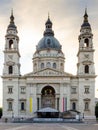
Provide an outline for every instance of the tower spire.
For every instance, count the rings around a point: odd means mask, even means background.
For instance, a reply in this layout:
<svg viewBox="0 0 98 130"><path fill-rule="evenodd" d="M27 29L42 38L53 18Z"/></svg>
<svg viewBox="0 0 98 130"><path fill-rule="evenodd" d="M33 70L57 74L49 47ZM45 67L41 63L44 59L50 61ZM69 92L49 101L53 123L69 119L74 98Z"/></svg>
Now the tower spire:
<svg viewBox="0 0 98 130"><path fill-rule="evenodd" d="M10 22L10 23L14 24L14 19L13 12L13 8L11 11Z"/></svg>
<svg viewBox="0 0 98 130"><path fill-rule="evenodd" d="M88 22L88 19L87 8L85 8L84 20L84 22Z"/></svg>
<svg viewBox="0 0 98 130"><path fill-rule="evenodd" d="M50 19L50 15L48 11L48 19Z"/></svg>
<svg viewBox="0 0 98 130"><path fill-rule="evenodd" d="M12 16L13 14L13 9L12 7L11 14Z"/></svg>

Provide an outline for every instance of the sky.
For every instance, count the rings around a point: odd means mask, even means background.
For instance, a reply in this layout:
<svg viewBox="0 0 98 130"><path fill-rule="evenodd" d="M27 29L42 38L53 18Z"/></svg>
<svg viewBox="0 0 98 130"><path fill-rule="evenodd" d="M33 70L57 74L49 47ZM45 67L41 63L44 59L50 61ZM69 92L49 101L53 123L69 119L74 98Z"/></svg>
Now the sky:
<svg viewBox="0 0 98 130"><path fill-rule="evenodd" d="M74 74L78 73L77 72L77 54L79 45L78 38L78 37L80 33L80 29L83 22L83 16L85 11L85 7L87 10L89 18L89 22L91 25L92 31L94 36L93 37L93 42L95 51L94 56L95 66L96 76L98 73L98 62L97 58L98 54L98 24L98 0L0 0L0 76L2 76L4 59L4 54L3 52L5 44L5 38L7 27L9 24L11 12L12 8L15 19L15 25L17 26L19 39L20 39L19 43L19 47L21 58L20 57L21 69L21 73L22 75L33 71L32 58L34 53L36 49L36 46L41 38L43 37L43 33L45 29L45 23L48 17L48 13L53 24L53 28L55 36L59 41L62 46L62 51L64 52L65 56L65 71ZM2 105L2 78L0 78L0 108ZM98 97L98 90L97 92L98 86L98 76L96 79L95 94L95 96Z"/></svg>

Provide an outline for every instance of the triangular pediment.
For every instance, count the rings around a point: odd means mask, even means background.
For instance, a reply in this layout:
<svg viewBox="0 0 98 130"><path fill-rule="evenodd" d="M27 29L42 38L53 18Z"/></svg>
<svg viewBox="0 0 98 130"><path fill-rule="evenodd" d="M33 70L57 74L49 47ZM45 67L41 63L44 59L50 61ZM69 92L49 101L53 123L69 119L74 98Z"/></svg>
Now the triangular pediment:
<svg viewBox="0 0 98 130"><path fill-rule="evenodd" d="M54 75L60 75L64 73L62 72L51 68L47 68L42 70L38 72L36 72L40 75L51 75L49 76Z"/></svg>
<svg viewBox="0 0 98 130"><path fill-rule="evenodd" d="M58 75L60 75L65 72L61 72L57 70L49 68L45 68L45 69L37 71L38 72L32 72L28 74L24 75L27 76L38 76L36 75L43 76L48 76L51 75L49 76L56 75L54 76Z"/></svg>
<svg viewBox="0 0 98 130"><path fill-rule="evenodd" d="M59 71L55 69L51 68L47 68L40 70L36 72L32 72L25 75L23 76L73 76L73 75L65 72Z"/></svg>

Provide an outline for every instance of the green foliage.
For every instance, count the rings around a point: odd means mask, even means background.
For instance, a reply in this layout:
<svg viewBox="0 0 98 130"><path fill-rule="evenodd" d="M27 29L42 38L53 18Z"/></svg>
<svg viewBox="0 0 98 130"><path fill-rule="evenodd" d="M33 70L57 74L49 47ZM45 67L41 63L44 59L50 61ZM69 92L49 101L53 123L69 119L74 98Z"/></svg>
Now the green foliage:
<svg viewBox="0 0 98 130"><path fill-rule="evenodd" d="M95 107L95 115L97 119L98 117L98 102Z"/></svg>
<svg viewBox="0 0 98 130"><path fill-rule="evenodd" d="M0 108L0 119L2 116L2 108Z"/></svg>

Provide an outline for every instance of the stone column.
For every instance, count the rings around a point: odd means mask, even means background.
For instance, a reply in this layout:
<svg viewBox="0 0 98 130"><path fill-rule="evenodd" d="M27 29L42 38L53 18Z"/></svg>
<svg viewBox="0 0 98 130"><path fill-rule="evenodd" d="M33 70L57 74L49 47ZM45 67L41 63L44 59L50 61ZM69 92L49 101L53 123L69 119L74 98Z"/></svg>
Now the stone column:
<svg viewBox="0 0 98 130"><path fill-rule="evenodd" d="M57 96L55 96L55 109L57 109Z"/></svg>
<svg viewBox="0 0 98 130"><path fill-rule="evenodd" d="M59 101L60 98L59 95L56 95L55 100L55 109L59 110L60 103L60 99Z"/></svg>
<svg viewBox="0 0 98 130"><path fill-rule="evenodd" d="M60 96L59 105L59 109L62 113L63 109L63 84L61 82L60 87Z"/></svg>
<svg viewBox="0 0 98 130"><path fill-rule="evenodd" d="M39 104L37 102L37 105L39 105L39 109L41 109L41 95L38 95L37 98L39 101L38 100ZM38 108L38 106L36 107Z"/></svg>
<svg viewBox="0 0 98 130"><path fill-rule="evenodd" d="M39 109L41 109L41 96L40 94L39 101Z"/></svg>

